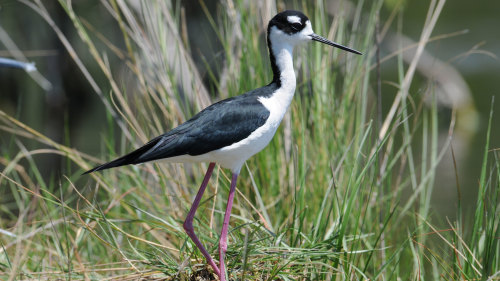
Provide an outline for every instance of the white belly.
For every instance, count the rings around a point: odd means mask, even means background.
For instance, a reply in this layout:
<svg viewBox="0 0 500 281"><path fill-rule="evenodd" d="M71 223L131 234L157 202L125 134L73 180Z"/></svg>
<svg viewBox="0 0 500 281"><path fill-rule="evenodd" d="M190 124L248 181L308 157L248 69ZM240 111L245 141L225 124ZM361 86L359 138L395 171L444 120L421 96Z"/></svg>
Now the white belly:
<svg viewBox="0 0 500 281"><path fill-rule="evenodd" d="M225 147L209 153L218 164L225 168L231 169L234 173L238 173L246 160L266 147L273 137L280 123L274 124L268 124L267 121L264 125L252 133L246 138L227 147Z"/></svg>

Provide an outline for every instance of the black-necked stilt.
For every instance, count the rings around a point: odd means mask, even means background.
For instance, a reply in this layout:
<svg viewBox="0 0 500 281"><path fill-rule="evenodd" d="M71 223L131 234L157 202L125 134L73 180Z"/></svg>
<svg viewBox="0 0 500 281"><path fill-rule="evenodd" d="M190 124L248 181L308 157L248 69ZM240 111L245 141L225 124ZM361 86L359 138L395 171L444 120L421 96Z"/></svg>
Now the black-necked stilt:
<svg viewBox="0 0 500 281"><path fill-rule="evenodd" d="M142 147L124 156L90 170L85 173L131 164L137 164L155 160L165 159L170 162L210 162L209 167L191 208L183 225L186 232L200 250L221 280L225 280L224 259L227 247L227 239L228 227L238 175L242 166L247 159L263 149L270 141L274 135L289 106L294 95L296 84L296 78L294 73L292 52L294 47L300 43L313 40L357 54L362 54L357 51L330 41L314 33L308 18L302 12L289 10L280 13L273 17L269 23L267 33L267 41L273 75L273 81L266 86L250 91L241 95L220 101L204 109L189 120L170 131L153 139ZM231 170L233 174L219 244L219 268L215 263L194 232L192 221L216 163Z"/></svg>

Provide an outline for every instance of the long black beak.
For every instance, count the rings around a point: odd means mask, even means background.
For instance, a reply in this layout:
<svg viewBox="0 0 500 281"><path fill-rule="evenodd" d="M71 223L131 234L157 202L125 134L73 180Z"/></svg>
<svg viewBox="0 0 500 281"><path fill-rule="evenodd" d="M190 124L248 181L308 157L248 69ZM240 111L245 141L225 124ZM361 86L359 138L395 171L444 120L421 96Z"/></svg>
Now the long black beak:
<svg viewBox="0 0 500 281"><path fill-rule="evenodd" d="M354 53L360 55L362 55L362 53L356 50L350 48L333 42L323 37L313 33L314 34L310 35L312 40L320 42L331 46L339 48L346 51Z"/></svg>

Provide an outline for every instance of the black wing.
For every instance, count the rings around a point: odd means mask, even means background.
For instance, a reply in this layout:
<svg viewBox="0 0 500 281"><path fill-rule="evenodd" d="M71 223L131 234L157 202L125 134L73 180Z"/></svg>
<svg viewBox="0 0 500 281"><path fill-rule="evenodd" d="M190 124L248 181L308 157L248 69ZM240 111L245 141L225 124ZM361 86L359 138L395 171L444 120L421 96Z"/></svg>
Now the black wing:
<svg viewBox="0 0 500 281"><path fill-rule="evenodd" d="M265 123L270 113L262 104L259 100L255 90L246 94L218 102L206 108L189 120L170 131L153 139L138 149L126 155L107 163L94 168L84 173L84 174L115 167L131 164L137 164L160 159L184 155L190 155L194 156L207 153L235 143L247 137L254 131ZM260 89L266 89L267 86Z"/></svg>

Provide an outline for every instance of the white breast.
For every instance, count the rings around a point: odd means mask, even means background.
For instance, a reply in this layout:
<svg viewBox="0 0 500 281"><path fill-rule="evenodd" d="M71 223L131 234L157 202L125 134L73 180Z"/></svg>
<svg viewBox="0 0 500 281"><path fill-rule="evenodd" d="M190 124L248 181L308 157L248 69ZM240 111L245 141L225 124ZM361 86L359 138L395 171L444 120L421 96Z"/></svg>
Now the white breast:
<svg viewBox="0 0 500 281"><path fill-rule="evenodd" d="M246 160L266 147L274 136L282 120L293 97L294 89L286 89L282 87L271 96L266 98L262 97L258 100L269 110L270 114L269 117L263 125L253 132L245 139L231 145L212 152L210 154L218 164L225 168L231 169L233 172L238 173Z"/></svg>

